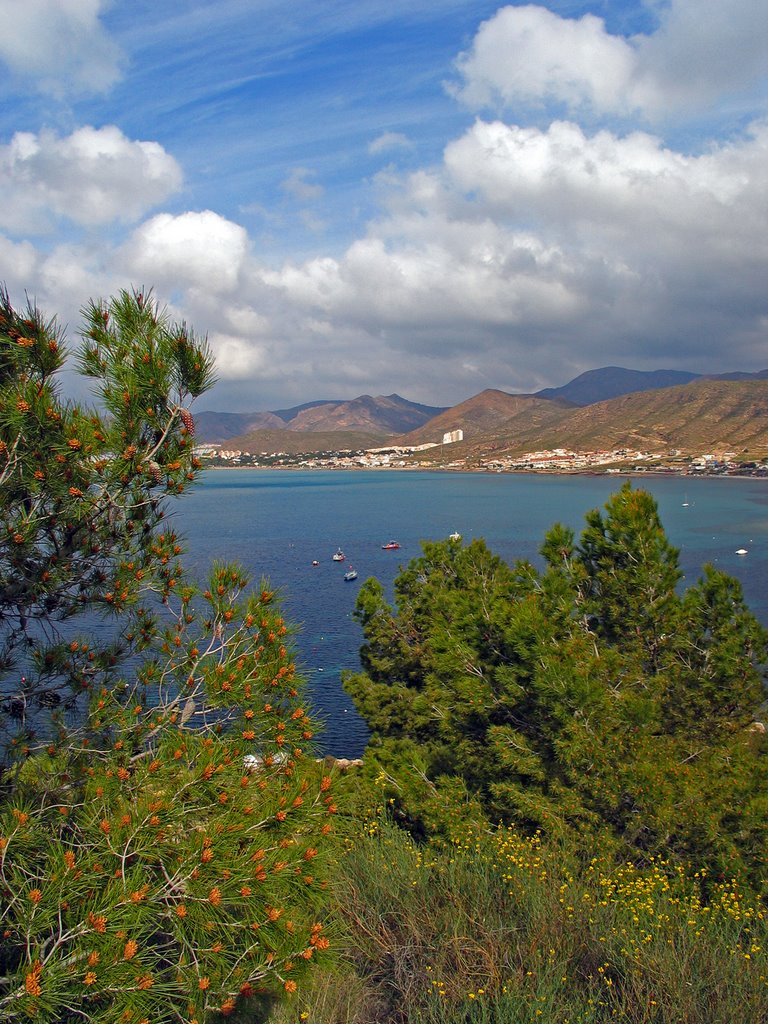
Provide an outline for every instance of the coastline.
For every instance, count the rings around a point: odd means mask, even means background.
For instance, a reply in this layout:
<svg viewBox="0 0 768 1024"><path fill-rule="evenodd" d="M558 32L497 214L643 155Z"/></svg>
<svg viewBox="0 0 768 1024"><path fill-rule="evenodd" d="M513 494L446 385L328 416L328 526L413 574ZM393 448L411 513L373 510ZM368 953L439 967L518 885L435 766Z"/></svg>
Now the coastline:
<svg viewBox="0 0 768 1024"><path fill-rule="evenodd" d="M755 480L764 479L768 482L768 471L750 473L745 471L701 472L692 473L685 470L665 469L615 469L601 471L593 469L516 469L500 470L483 467L433 466L354 466L332 465L322 466L301 464L277 465L243 464L221 465L211 465L204 461L201 471L230 471L251 470L283 472L337 472L341 473L382 472L412 473L416 472L479 475L608 477L640 479L647 477L658 478L671 477L697 480L736 479Z"/></svg>

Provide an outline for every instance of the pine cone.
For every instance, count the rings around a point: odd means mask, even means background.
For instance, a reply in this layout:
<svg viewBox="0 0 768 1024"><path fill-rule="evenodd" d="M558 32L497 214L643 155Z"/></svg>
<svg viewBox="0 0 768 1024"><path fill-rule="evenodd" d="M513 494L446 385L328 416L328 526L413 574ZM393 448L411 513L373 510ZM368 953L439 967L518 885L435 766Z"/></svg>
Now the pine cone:
<svg viewBox="0 0 768 1024"><path fill-rule="evenodd" d="M189 410L185 408L179 408L179 414L181 419L190 436L194 436L195 432L194 420Z"/></svg>
<svg viewBox="0 0 768 1024"><path fill-rule="evenodd" d="M159 465L155 460L150 460L144 464L144 470L152 475L155 484L159 484L162 480L162 473Z"/></svg>

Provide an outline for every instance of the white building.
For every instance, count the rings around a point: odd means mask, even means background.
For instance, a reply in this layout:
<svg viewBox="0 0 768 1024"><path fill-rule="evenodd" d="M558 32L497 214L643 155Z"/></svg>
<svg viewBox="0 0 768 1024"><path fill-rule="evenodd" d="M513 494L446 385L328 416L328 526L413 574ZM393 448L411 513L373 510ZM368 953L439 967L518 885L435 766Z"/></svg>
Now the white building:
<svg viewBox="0 0 768 1024"><path fill-rule="evenodd" d="M456 429L451 431L444 433L442 443L447 444L463 441L463 429Z"/></svg>

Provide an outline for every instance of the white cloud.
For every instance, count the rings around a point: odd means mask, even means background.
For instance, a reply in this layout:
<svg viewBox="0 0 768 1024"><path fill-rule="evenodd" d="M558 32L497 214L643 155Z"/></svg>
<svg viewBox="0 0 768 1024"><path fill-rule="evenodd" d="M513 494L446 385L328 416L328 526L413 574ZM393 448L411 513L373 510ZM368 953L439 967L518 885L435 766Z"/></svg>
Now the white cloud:
<svg viewBox="0 0 768 1024"><path fill-rule="evenodd" d="M77 245L59 245L50 252L41 254L38 275L40 300L46 309L53 299L54 304L50 307L63 321L78 325L80 308L85 304L89 297L109 294L115 291L117 286L116 280L112 273L103 267L101 260L103 254ZM124 286L125 282L120 282L120 286Z"/></svg>
<svg viewBox="0 0 768 1024"><path fill-rule="evenodd" d="M765 40L768 35L768 6L761 0L733 0L727 5L717 0L673 0L658 8L660 21L655 32L630 38L609 34L602 19L588 13L578 19L562 18L542 6L504 7L479 27L471 48L458 59L457 67L465 82L454 93L471 108L559 105L574 113L587 108L599 114L630 114L638 112L660 119L675 111L704 111L720 97L730 96L766 78Z"/></svg>
<svg viewBox="0 0 768 1024"><path fill-rule="evenodd" d="M61 247L48 254L0 238L0 265L24 267L10 282L33 287L43 306L73 318L68 302L106 294L129 284L153 286L161 301L173 300L173 313L208 335L218 358L221 394L238 395L237 407L268 408L319 397L400 391L417 400L440 404L463 399L486 386L528 391L607 362L646 368L671 365L692 369L757 368L765 361L765 282L768 276L768 124L755 125L751 134L692 158L646 133L588 132L573 122L557 121L544 130L479 120L446 147L443 165L391 181L389 210L339 256L324 255L271 270L257 262L244 228L211 211L156 215L139 226L117 250ZM209 406L218 407L229 399L210 397Z"/></svg>
<svg viewBox="0 0 768 1024"><path fill-rule="evenodd" d="M381 153L404 148L411 148L412 144L410 140L404 134L397 132L385 132L380 135L369 143L368 148L369 155L377 155Z"/></svg>
<svg viewBox="0 0 768 1024"><path fill-rule="evenodd" d="M235 288L248 251L248 239L244 228L208 210L200 212L188 212L177 216L159 214L140 226L122 248L120 262L133 279L154 283L167 290L176 291L191 287L203 288L212 293L226 294Z"/></svg>
<svg viewBox="0 0 768 1024"><path fill-rule="evenodd" d="M2 268L2 279L4 284L13 295L22 295L25 288L29 288L29 283L36 280L38 265L38 255L33 245L27 241L16 243L0 234L0 268Z"/></svg>
<svg viewBox="0 0 768 1024"><path fill-rule="evenodd" d="M354 242L341 261L320 259L265 275L265 281L282 292L286 305L324 316L337 327L354 325L363 337L386 336L392 349L436 355L441 351L473 350L486 332L530 322L564 323L581 311L584 299L572 287L573 270L566 255L528 235L500 232L490 223L475 225L466 222L440 223L435 219L433 241L427 243L402 240L398 246L382 236Z"/></svg>
<svg viewBox="0 0 768 1024"><path fill-rule="evenodd" d="M607 34L603 20L588 13L578 20L561 18L542 6L503 7L494 17L481 25L470 51L459 58L458 67L466 83L458 92L459 99L474 109L501 104L559 102L571 110L589 105L601 111L623 109L628 103L635 105L631 96L635 69L635 53L625 40Z"/></svg>
<svg viewBox="0 0 768 1024"><path fill-rule="evenodd" d="M126 222L135 220L179 189L182 181L181 171L175 160L157 143L128 140L115 125L99 129L84 126L63 139L50 131L16 133L7 146L0 146L0 185L4 198L0 211L0 226L10 231L36 233L51 230L58 219L66 219L82 226L106 225L116 220Z"/></svg>
<svg viewBox="0 0 768 1024"><path fill-rule="evenodd" d="M557 122L545 131L480 121L447 148L442 172L418 172L403 182L388 219L378 222L339 259L324 257L261 274L261 279L294 317L301 311L336 330L356 331L357 344L411 369L432 359L432 377L460 381L467 360L485 372L487 385L518 389L525 379L551 379L553 365L560 367L558 378L610 360L647 367L671 363L703 370L713 358L721 365L726 350L730 366L755 366L764 345L765 302L760 280L768 279L768 212L762 199L768 187L768 126L756 126L751 136L694 158L664 147L656 137L639 132L624 137L603 131L590 136L573 123Z"/></svg>
<svg viewBox="0 0 768 1024"><path fill-rule="evenodd" d="M374 179L381 212L347 249L314 247L314 259L295 258L277 269L260 263L245 228L212 211L148 214L181 187L181 170L157 143L129 141L117 128L82 128L63 138L48 132L19 132L0 152L0 228L0 274L19 297L25 290L75 325L80 304L128 285L153 287L159 299L211 340L223 384L206 402L215 407L271 408L316 398L394 391L437 405L460 400L487 386L530 391L608 362L650 369L667 364L701 371L764 366L768 264L768 122L755 118L752 128L724 142L697 142L697 154L626 121L635 108L647 115L700 109L711 97L733 96L758 76L768 5L742 0L716 10L711 0L674 0L658 7L660 27L647 37L612 36L598 17L562 18L540 6L503 8L479 29L472 47L460 60L465 104L505 108L515 116L479 119L446 144L442 160L402 177L392 168ZM335 202L308 167L283 168L282 202L264 201L275 233L291 222L321 229ZM36 247L27 239L66 220L89 228L88 243ZM411 145L406 135L386 131L367 146L373 156ZM124 241L113 240L116 221L128 224ZM322 163L323 182L332 190L330 164Z"/></svg>
<svg viewBox="0 0 768 1024"><path fill-rule="evenodd" d="M0 234L0 280L7 286L15 305L24 304L26 295L43 310L48 317L56 316L60 324L79 325L81 307L92 297L107 296L126 284L125 278L116 276L111 266L111 252L95 247L72 244L59 244L48 250L38 248L28 241L16 242Z"/></svg>
<svg viewBox="0 0 768 1024"><path fill-rule="evenodd" d="M209 345L216 358L217 372L221 380L231 380L236 381L251 377L261 372L266 362L266 352L262 346L254 343L252 338L235 336L214 332L208 336Z"/></svg>
<svg viewBox="0 0 768 1024"><path fill-rule="evenodd" d="M120 76L123 59L121 52L100 24L99 17L105 3L101 0L0 0L0 58L16 78L25 83L28 88L60 98L65 95L107 91Z"/></svg>
<svg viewBox="0 0 768 1024"><path fill-rule="evenodd" d="M768 167L763 163L768 147L768 127L756 126L752 137L693 158L665 148L658 139L640 131L621 137L605 130L588 137L577 124L555 121L546 131L478 121L469 132L446 148L445 163L454 183L464 192L478 194L487 213L497 217L536 218L544 230L573 235L620 237L629 249L657 247L658 233L679 233L681 241L689 242L692 234L707 238L713 245L726 230L730 236L737 224L745 231L756 225L753 212L768 184Z"/></svg>

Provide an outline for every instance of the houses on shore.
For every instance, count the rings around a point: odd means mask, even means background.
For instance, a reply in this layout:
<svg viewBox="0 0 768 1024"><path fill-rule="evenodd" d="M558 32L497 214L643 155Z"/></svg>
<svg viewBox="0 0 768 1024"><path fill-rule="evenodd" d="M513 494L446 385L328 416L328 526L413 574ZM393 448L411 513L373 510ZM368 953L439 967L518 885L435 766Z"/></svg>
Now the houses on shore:
<svg viewBox="0 0 768 1024"><path fill-rule="evenodd" d="M307 453L270 452L252 453L211 444L198 446L195 453L212 466L311 469L445 469L454 471L568 473L600 472L607 473L646 472L694 475L737 475L768 476L768 462L738 460L733 452L689 456L674 449L664 454L623 448L582 452L561 448L531 452L513 456L497 455L486 457L452 451L450 461L435 458L434 449L441 446L434 444L407 447L399 446L353 451L327 451Z"/></svg>

